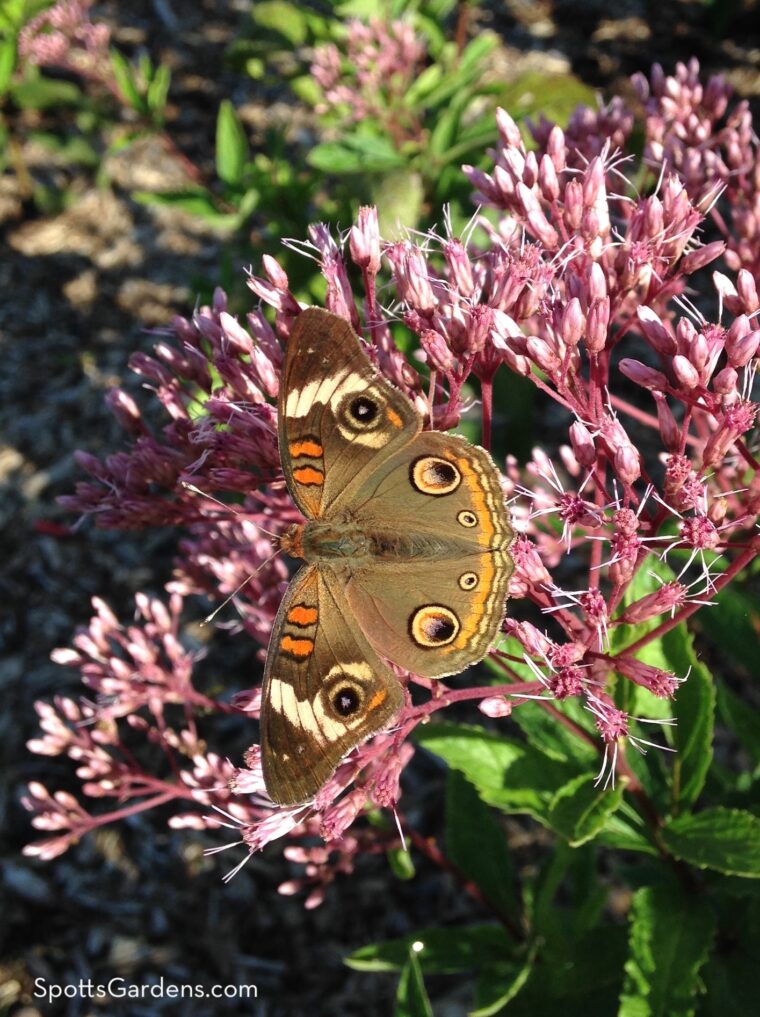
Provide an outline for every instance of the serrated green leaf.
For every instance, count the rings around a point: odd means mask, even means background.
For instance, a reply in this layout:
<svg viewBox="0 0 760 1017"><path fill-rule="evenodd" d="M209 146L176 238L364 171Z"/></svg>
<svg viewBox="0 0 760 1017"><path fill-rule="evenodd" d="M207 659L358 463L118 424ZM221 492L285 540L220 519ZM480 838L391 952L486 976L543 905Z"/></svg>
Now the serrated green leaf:
<svg viewBox="0 0 760 1017"><path fill-rule="evenodd" d="M669 820L662 828L661 835L666 846L676 857L702 868L710 868L723 873L750 878L760 878L760 818L743 810L717 807L704 810L696 814L685 814Z"/></svg>
<svg viewBox="0 0 760 1017"><path fill-rule="evenodd" d="M548 811L556 790L578 774L578 767L550 760L530 746L483 730L476 727L441 723L417 730L416 737L419 743L442 758L453 768L459 771L473 784L484 801L507 812L520 812L530 814L548 826Z"/></svg>
<svg viewBox="0 0 760 1017"><path fill-rule="evenodd" d="M632 809L626 806L624 801L620 810L608 818L604 826L597 836L597 843L620 850L641 852L655 856L659 855L657 847L648 837L648 829L639 815Z"/></svg>
<svg viewBox="0 0 760 1017"><path fill-rule="evenodd" d="M593 775L583 774L569 782L557 792L551 803L548 819L553 829L566 838L572 847L576 847L593 838L602 828L621 803L625 781L619 780L615 788L594 787Z"/></svg>
<svg viewBox="0 0 760 1017"><path fill-rule="evenodd" d="M755 762L760 764L760 713L752 707L744 700L735 695L724 682L719 682L716 689L718 708L725 724L734 732L744 748L748 751Z"/></svg>
<svg viewBox="0 0 760 1017"><path fill-rule="evenodd" d="M514 887L514 875L511 855L506 844L505 834L486 805L482 801L473 786L457 770L449 770L447 785L446 820L446 852L449 859L466 877L476 884L496 910L504 915L515 916L518 908Z"/></svg>
<svg viewBox="0 0 760 1017"><path fill-rule="evenodd" d="M217 174L222 181L231 186L238 186L242 181L246 163L249 156L248 145L245 132L232 103L225 99L220 104L216 128L216 150L215 154Z"/></svg>
<svg viewBox="0 0 760 1017"><path fill-rule="evenodd" d="M397 991L394 1013L395 1017L433 1017L432 1008L425 987L419 962L416 954L413 949L402 972Z"/></svg>
<svg viewBox="0 0 760 1017"><path fill-rule="evenodd" d="M645 887L635 894L631 911L629 954L625 967L626 976L618 1017L691 1017L695 1012L698 973L709 953L714 931L714 919L705 900L695 895L687 895L669 887Z"/></svg>
<svg viewBox="0 0 760 1017"><path fill-rule="evenodd" d="M377 972L386 971L400 971L406 963L412 944L421 943L423 948L416 953L422 968L426 974L450 974L468 970L476 970L509 956L513 947L503 929L497 925L469 925L443 928L439 927L424 928L402 938L366 945L345 958L345 964L356 970Z"/></svg>
<svg viewBox="0 0 760 1017"><path fill-rule="evenodd" d="M111 47L109 54L112 69L120 92L126 103L133 109L141 114L145 112L145 105L136 82L134 71L131 65L121 52Z"/></svg>

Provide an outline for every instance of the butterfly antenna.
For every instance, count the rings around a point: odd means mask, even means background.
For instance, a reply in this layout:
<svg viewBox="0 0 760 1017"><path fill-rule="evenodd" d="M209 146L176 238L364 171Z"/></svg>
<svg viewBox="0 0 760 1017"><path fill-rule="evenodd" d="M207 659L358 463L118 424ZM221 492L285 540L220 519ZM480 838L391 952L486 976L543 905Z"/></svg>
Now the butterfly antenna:
<svg viewBox="0 0 760 1017"><path fill-rule="evenodd" d="M222 609L226 607L251 580L268 564L281 552L281 548L277 548L273 553L260 563L260 565L243 580L222 603L199 624L204 626L210 623Z"/></svg>
<svg viewBox="0 0 760 1017"><path fill-rule="evenodd" d="M235 514L238 514L237 510L234 505L227 504L203 491L194 484L184 481L180 481L180 486L185 489L204 498L213 502L226 510L230 511Z"/></svg>
<svg viewBox="0 0 760 1017"><path fill-rule="evenodd" d="M239 514L238 510L235 506L220 500L203 491L194 484L184 481L180 481L180 486L204 498L237 515ZM279 534L269 530L256 523L256 526L259 531L275 539L279 538Z"/></svg>

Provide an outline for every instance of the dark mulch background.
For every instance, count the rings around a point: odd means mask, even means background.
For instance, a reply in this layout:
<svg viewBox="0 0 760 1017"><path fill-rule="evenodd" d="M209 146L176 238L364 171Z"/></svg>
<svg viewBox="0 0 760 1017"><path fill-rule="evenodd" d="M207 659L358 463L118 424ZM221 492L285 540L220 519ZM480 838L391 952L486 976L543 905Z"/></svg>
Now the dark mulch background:
<svg viewBox="0 0 760 1017"><path fill-rule="evenodd" d="M100 454L119 448L123 437L103 405L103 395L115 382L137 387L126 366L131 351L151 348L146 330L192 310L197 291L218 281L229 256L224 238L182 215L138 205L129 199L129 188L181 181L181 170L154 143L137 146L107 165L112 185L104 189L27 143L21 157L33 178L68 190L70 201L64 213L43 218L28 199L24 180L12 173L0 178L0 226L4 242L0 270L0 524L0 636L3 646L0 664L0 826L0 1013L179 1013L169 1000L105 1007L76 1000L54 1011L39 1010L31 995L36 976L61 984L89 977L99 983L116 973L137 984L162 974L168 981L259 985L258 1014L374 1015L390 1013L394 978L353 974L341 964L343 955L363 944L441 921L453 923L487 917L449 878L423 863L411 884L390 879L384 859L365 859L353 878L339 880L322 908L305 913L299 900L279 897L275 886L291 874L277 847L255 858L228 887L220 881L228 859L204 859L205 840L193 833L171 834L158 814L135 818L87 840L52 864L29 861L18 852L34 834L18 801L24 783L39 778L53 788L72 786L68 765L28 754L24 742L37 732L32 701L78 690L71 674L49 662L50 649L68 643L75 627L90 618L90 596L103 595L123 619L129 616L135 590L159 591L171 572L172 534L106 534L87 526L66 538L45 533L47 520L69 522L54 501L78 479L71 453L81 447ZM675 61L697 55L706 69L727 72L741 95L760 95L758 19L755 3L746 3L725 37L710 11L696 1L513 0L486 5L479 22L500 32L505 44L505 66L570 69L608 95L626 86L627 75L658 60L670 71ZM223 71L222 57L249 5L245 2L111 1L95 8L126 52L141 47L173 66L172 131L193 160L210 170L217 104L228 95L243 112L254 145L268 123L299 119L275 87L245 83ZM424 834L440 833L442 799L433 764L421 762L408 801ZM224 681L235 689L249 685L254 651L242 637L225 641ZM431 981L439 1014L462 1014L469 996L454 978ZM252 1013L253 1005L219 1001L213 1011L207 1003L182 1004L182 1013ZM514 825L510 839L529 864L542 839ZM228 754L238 759L247 734L238 727ZM20 137L35 122L27 113L14 123Z"/></svg>

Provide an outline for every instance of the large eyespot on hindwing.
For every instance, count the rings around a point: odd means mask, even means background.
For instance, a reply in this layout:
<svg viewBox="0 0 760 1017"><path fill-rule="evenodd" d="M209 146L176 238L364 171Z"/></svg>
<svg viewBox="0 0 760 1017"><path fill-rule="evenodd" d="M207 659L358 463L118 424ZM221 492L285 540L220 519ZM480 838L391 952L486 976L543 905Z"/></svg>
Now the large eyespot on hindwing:
<svg viewBox="0 0 760 1017"><path fill-rule="evenodd" d="M410 465L409 479L413 487L422 494L434 496L441 496L450 494L458 488L462 479L461 473L456 465L448 460L437 456L429 455L417 457Z"/></svg>
<svg viewBox="0 0 760 1017"><path fill-rule="evenodd" d="M453 642L460 630L460 623L456 614L451 610L441 605L431 604L416 609L409 618L409 632L412 639L417 646L426 649L431 649L445 646Z"/></svg>

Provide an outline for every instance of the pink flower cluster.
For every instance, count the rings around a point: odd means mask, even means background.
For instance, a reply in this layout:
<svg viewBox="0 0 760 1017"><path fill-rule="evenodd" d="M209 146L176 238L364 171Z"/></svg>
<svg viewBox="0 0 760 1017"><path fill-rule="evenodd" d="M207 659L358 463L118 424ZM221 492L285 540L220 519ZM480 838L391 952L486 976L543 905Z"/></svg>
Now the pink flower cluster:
<svg viewBox="0 0 760 1017"><path fill-rule="evenodd" d="M18 44L19 55L30 63L41 67L50 66L60 67L93 79L108 79L112 77L109 58L110 31L106 24L90 22L89 12L94 0L61 0L29 21L20 32Z"/></svg>
<svg viewBox="0 0 760 1017"><path fill-rule="evenodd" d="M316 112L336 114L342 124L359 123L368 119L376 119L398 142L407 137L417 138L421 128L403 99L419 74L426 52L425 47L409 23L402 21L387 21L380 18L370 18L368 22L353 19L346 24L345 54L333 43L321 45L315 51L310 73L323 93Z"/></svg>
<svg viewBox="0 0 760 1017"><path fill-rule="evenodd" d="M703 270L731 249L732 240L704 236L732 201L728 186L712 209L693 193L693 167L684 175L676 158L640 195L626 181L623 146L632 127L621 102L596 113L580 111L567 131L543 121L536 129L537 149L528 150L509 115L499 113L499 142L490 172L466 168L479 202L498 210L457 237L446 220L442 232L383 244L374 208L364 208L341 246L323 225L312 227L303 249L318 261L327 285L326 306L361 332L379 369L410 396L429 426L455 427L474 379L480 387L484 444L489 447L500 423L492 383L497 370L509 370L535 387L544 409L554 403L557 425L522 468L511 456L499 464L517 528L510 595L519 598L490 657L504 677L501 686L448 684L402 674L431 693L424 702L404 708L395 728L354 751L311 804L294 809L276 809L265 799L257 748L241 771L199 748L194 712L212 706L257 715L256 692L225 705L205 700L189 680L192 657L179 643L179 593L234 595L246 629L265 645L286 575L281 563L265 564L271 546L262 533L278 534L299 516L286 497L276 454L274 405L282 347L300 307L279 264L269 257L249 287L271 310L273 327L260 310L248 316L247 329L228 314L222 293L190 321L175 319L172 340L157 343L154 357L137 356L132 364L150 383L170 419L159 437L153 435L132 399L117 389L110 404L133 439L131 450L101 461L82 457L91 477L65 504L108 526L182 525L188 528L169 612L144 599L137 604L144 624L123 629L99 601L90 629L56 659L80 669L97 702L39 707L46 736L33 750L66 753L81 766L85 794L143 797L131 808L147 808L170 797L196 804L172 823L203 826L228 821L251 852L279 835L295 840L320 832L326 849L289 848L291 859L307 866L305 877L286 883L283 893L308 887L312 904L336 872L350 870L354 856L380 842L361 831L344 836L368 805L396 808L402 771L412 754L407 737L424 719L456 702L474 699L491 719L576 698L583 703L598 734L604 782L623 772L634 789L638 784L621 748L651 745L610 696L616 675L668 701L686 677L642 661L638 653L701 608L757 557L760 483L754 440L758 299L752 271L737 266L710 276ZM57 832L48 854L101 820L36 787L28 799L39 827ZM159 781L119 754L118 728L126 723L165 747L173 771ZM657 70L651 87L662 103L680 95L687 122L700 98L680 72L662 88ZM393 343L396 323L416 334L425 378ZM621 650L613 634L648 621L645 633ZM361 315L350 283L350 265L363 278ZM660 585L632 585L650 571ZM571 574L574 588L561 588L557 576ZM197 807L220 810L209 820Z"/></svg>

